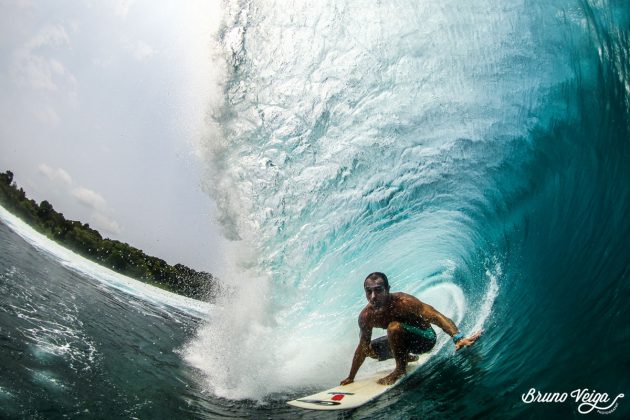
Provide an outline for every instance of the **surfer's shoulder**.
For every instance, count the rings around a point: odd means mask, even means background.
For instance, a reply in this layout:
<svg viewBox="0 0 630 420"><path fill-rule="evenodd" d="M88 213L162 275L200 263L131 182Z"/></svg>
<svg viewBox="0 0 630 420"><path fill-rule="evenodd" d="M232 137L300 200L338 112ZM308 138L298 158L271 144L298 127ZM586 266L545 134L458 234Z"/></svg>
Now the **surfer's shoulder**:
<svg viewBox="0 0 630 420"><path fill-rule="evenodd" d="M394 292L396 293L391 293L392 297L397 301L403 303L411 303L422 304L422 303L419 299L412 295L402 292Z"/></svg>
<svg viewBox="0 0 630 420"><path fill-rule="evenodd" d="M361 329L369 329L374 328L374 319L375 315L374 310L369 303L360 313L358 319L358 324Z"/></svg>
<svg viewBox="0 0 630 420"><path fill-rule="evenodd" d="M359 315L358 320L360 325L365 324L366 324L371 314L370 306L366 305L362 310Z"/></svg>
<svg viewBox="0 0 630 420"><path fill-rule="evenodd" d="M426 305L414 296L403 292L396 292L393 296L394 307L402 311L406 311L411 310L415 312L423 312Z"/></svg>

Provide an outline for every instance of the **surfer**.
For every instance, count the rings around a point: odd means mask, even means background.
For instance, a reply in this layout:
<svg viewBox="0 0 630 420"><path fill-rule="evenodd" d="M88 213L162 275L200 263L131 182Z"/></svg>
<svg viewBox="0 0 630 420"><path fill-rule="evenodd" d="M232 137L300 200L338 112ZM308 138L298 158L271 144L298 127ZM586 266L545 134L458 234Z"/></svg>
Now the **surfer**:
<svg viewBox="0 0 630 420"><path fill-rule="evenodd" d="M435 324L452 337L456 350L473 344L482 335L480 331L468 337L461 333L451 319L445 316L432 307L413 296L402 292L389 293L390 287L386 275L377 271L367 276L364 282L364 288L368 303L359 315L360 340L355 352L348 377L341 382L341 386L352 383L356 374L366 357L384 360L394 358L397 365L392 372L377 382L382 385L394 384L406 371L407 363L419 359L416 355L430 351L436 343L436 334L430 324ZM388 335L371 341L372 328L382 328L387 330Z"/></svg>

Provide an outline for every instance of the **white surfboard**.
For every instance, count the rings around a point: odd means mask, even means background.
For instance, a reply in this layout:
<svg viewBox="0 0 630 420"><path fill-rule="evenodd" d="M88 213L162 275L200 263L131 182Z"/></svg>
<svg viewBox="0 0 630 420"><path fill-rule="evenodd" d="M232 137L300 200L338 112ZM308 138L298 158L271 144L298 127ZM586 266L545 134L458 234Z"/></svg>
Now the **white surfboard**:
<svg viewBox="0 0 630 420"><path fill-rule="evenodd" d="M383 369L366 377L344 386L340 385L321 392L287 402L288 404L297 407L315 410L342 410L356 408L361 406L375 399L386 392L394 388L408 378L423 364L428 360L430 353L420 355L417 361L408 363L407 368L407 373L392 385L379 385L377 381L390 373L393 368L393 364L387 363L388 369Z"/></svg>

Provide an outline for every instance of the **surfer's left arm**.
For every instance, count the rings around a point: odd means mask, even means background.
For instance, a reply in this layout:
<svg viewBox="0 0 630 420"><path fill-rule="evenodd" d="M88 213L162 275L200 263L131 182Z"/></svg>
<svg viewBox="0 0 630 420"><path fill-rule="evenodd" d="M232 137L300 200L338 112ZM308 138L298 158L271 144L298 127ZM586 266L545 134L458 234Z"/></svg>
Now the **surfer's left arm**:
<svg viewBox="0 0 630 420"><path fill-rule="evenodd" d="M458 350L463 347L471 345L478 339L482 331L478 331L467 338L459 330L453 321L449 318L442 314L430 305L422 302L421 316L431 323L436 325L453 338L455 346L455 350Z"/></svg>
<svg viewBox="0 0 630 420"><path fill-rule="evenodd" d="M356 374L367 356L372 357L377 356L371 346L372 326L367 321L367 315L364 310L359 316L360 340L355 352L353 358L350 372L347 378L340 382L341 385L346 385L353 382Z"/></svg>

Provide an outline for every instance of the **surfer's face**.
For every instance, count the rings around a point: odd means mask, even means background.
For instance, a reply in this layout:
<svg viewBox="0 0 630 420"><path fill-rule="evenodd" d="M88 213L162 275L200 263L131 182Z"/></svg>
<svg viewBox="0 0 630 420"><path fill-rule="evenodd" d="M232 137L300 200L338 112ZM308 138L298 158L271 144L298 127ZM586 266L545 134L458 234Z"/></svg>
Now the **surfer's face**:
<svg viewBox="0 0 630 420"><path fill-rule="evenodd" d="M367 279L364 284L364 288L368 302L373 306L377 308L384 306L387 301L389 293L385 286L383 279L379 278L375 279Z"/></svg>

